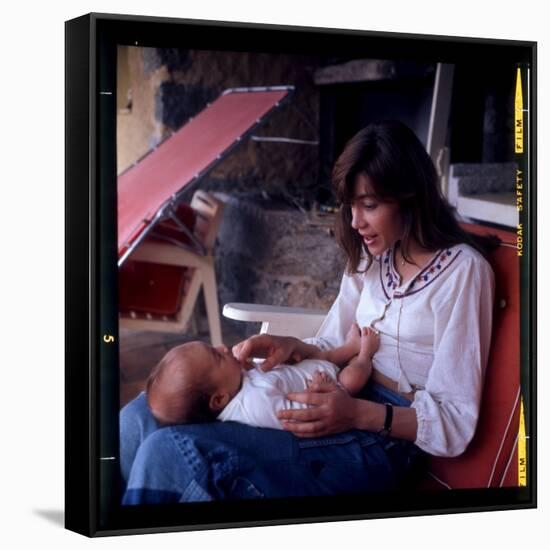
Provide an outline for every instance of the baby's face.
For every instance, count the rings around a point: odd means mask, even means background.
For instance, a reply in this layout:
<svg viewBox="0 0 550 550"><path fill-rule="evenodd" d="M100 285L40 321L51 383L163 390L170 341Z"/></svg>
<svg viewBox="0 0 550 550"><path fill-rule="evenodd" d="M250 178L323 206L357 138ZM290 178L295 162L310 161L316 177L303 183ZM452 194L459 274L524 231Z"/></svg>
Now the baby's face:
<svg viewBox="0 0 550 550"><path fill-rule="evenodd" d="M233 396L239 391L242 377L243 364L233 356L232 352L225 346L214 347L206 345L207 350L210 356L209 369L209 373L210 379L218 389L225 389Z"/></svg>
<svg viewBox="0 0 550 550"><path fill-rule="evenodd" d="M242 373L244 366L240 361L235 358L230 350L225 346L214 347L202 342L194 342L185 345L185 351L192 364L193 376L195 380L199 379L208 380L217 391L227 392L232 398L239 390L241 385Z"/></svg>

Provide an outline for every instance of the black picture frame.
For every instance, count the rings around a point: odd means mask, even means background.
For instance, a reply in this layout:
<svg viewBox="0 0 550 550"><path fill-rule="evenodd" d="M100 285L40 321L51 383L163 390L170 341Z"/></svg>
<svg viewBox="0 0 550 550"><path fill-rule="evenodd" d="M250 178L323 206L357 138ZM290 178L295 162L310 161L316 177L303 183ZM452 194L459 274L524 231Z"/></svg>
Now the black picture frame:
<svg viewBox="0 0 550 550"><path fill-rule="evenodd" d="M97 536L390 517L528 508L537 507L536 397L536 42L526 42L297 27L100 14L89 14L66 22L66 346L66 528L88 536ZM118 288L116 227L116 44L213 50L256 51L271 53L337 53L368 49L371 58L427 59L451 63L473 59L480 65L504 57L523 67L529 67L527 94L529 105L526 132L530 151L523 167L529 175L529 184L520 217L523 226L521 270L522 318L520 341L527 430L526 451L530 466L526 487L377 495L377 500L346 496L125 507L120 505L118 450L119 381L118 376Z"/></svg>

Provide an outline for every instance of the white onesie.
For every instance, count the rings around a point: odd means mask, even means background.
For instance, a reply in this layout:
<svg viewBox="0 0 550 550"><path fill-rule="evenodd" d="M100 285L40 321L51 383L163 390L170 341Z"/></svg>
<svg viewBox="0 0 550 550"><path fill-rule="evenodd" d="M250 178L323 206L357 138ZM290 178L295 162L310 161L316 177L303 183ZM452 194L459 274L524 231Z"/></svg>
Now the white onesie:
<svg viewBox="0 0 550 550"><path fill-rule="evenodd" d="M338 367L327 361L316 359L306 359L295 365L281 364L268 372L264 372L257 368L244 372L241 389L218 416L218 420L242 422L251 426L282 429L282 425L276 414L279 410L307 408L307 405L291 401L286 398L287 393L304 391L307 387L307 381L312 379L315 372L320 371L330 376L333 380L337 382Z"/></svg>

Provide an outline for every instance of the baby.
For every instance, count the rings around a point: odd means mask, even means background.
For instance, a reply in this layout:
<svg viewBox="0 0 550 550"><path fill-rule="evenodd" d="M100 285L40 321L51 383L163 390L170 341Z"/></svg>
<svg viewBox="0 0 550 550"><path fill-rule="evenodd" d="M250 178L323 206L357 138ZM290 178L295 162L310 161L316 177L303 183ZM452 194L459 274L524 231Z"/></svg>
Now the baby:
<svg viewBox="0 0 550 550"><path fill-rule="evenodd" d="M357 325L352 325L343 346L324 352L305 344L309 358L292 365L282 364L265 373L251 363L238 361L227 347L221 346L216 348L199 341L186 343L170 350L154 368L147 382L146 393L149 406L155 418L162 424L195 423L216 420L241 422L254 426L281 429L282 425L277 417L277 411L288 408L304 408L308 406L287 400L286 393L306 391L312 381L324 385L333 385L337 382L351 394L357 394L366 383L372 371L372 357L379 347L379 335L373 329L365 328L361 331ZM338 366L348 364L341 371Z"/></svg>

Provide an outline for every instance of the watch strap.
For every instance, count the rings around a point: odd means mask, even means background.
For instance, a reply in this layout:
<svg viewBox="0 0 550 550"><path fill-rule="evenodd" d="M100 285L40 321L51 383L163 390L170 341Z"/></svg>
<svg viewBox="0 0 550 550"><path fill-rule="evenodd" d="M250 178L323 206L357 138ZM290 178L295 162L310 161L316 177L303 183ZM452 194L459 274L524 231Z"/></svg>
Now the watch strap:
<svg viewBox="0 0 550 550"><path fill-rule="evenodd" d="M387 437L391 432L393 420L393 406L389 403L385 403L386 411L384 426L377 434Z"/></svg>

